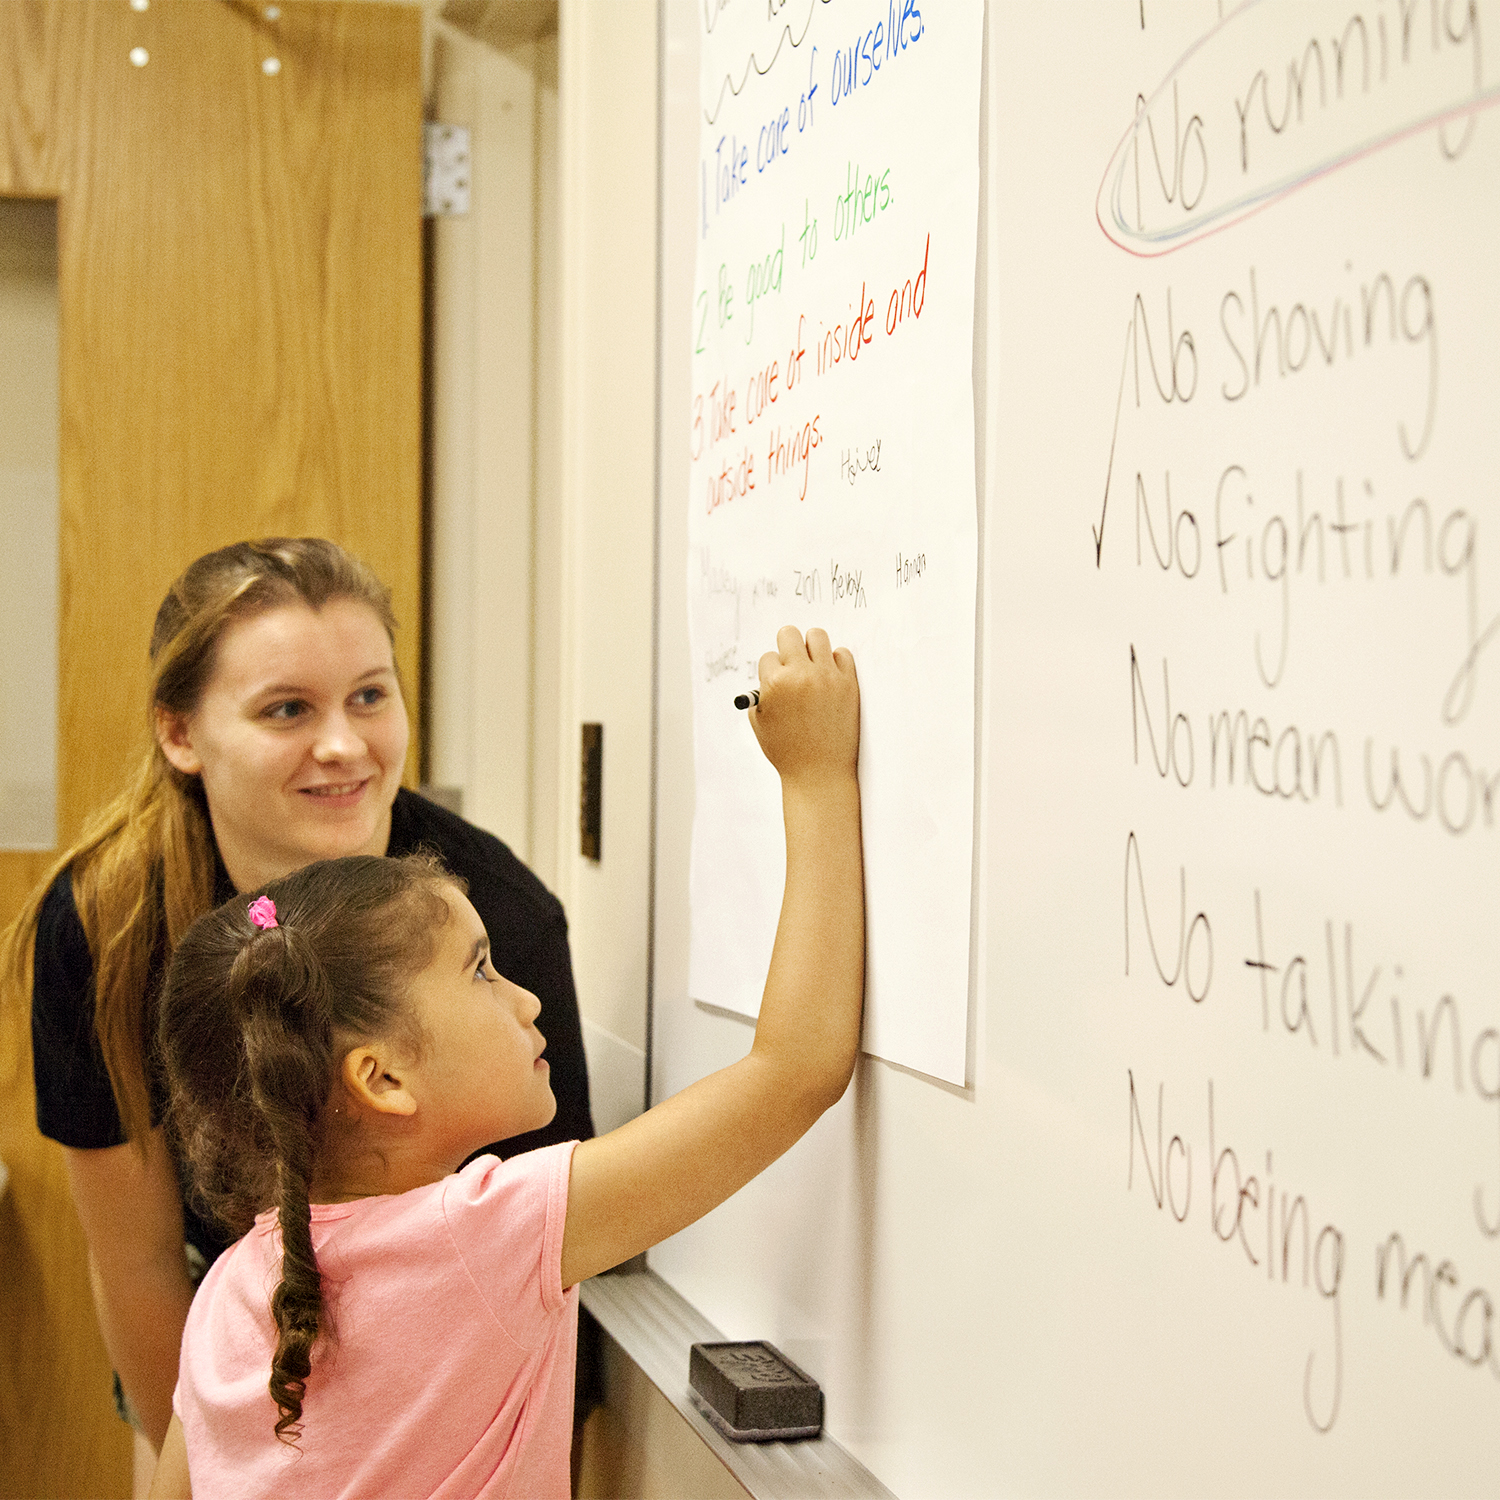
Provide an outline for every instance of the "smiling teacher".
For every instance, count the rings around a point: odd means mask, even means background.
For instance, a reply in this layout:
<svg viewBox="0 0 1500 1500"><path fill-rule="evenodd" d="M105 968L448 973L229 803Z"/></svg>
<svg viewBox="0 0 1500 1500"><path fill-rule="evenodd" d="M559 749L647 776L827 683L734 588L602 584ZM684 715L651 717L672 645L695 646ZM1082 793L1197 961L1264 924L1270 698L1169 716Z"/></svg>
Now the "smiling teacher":
<svg viewBox="0 0 1500 1500"><path fill-rule="evenodd" d="M183 1325L196 1280L230 1241L226 1231L184 1202L177 1162L162 1129L163 1084L153 1042L159 985L170 950L196 918L231 897L326 857L432 850L463 879L489 934L496 970L537 996L558 1111L548 1128L505 1142L501 1156L593 1134L580 1025L562 906L500 840L399 786L410 730L395 664L389 592L369 568L329 540L274 539L227 547L196 560L172 586L157 615L150 647L153 743L128 789L100 813L79 843L65 854L0 942L0 977L23 988L30 969L38 1128L64 1147L71 1192L86 1236L95 1303L126 1413L156 1450L168 1425Z"/></svg>

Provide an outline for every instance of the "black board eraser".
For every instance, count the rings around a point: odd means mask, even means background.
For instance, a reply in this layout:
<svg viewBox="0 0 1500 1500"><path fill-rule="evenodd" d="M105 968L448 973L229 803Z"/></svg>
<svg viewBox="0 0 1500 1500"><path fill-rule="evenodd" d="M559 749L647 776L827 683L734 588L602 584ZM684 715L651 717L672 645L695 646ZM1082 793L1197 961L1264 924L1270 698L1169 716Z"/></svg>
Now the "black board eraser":
<svg viewBox="0 0 1500 1500"><path fill-rule="evenodd" d="M823 1394L818 1383L766 1341L694 1343L690 1351L689 1383L697 1408L727 1437L736 1442L783 1441L820 1435L823 1418Z"/></svg>

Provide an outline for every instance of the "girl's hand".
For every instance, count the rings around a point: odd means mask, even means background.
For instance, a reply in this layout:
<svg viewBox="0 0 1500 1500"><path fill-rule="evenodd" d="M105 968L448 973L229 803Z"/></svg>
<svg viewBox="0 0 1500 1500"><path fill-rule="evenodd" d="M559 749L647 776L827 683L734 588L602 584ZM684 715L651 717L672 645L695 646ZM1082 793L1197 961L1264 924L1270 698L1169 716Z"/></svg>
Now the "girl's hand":
<svg viewBox="0 0 1500 1500"><path fill-rule="evenodd" d="M759 661L760 703L747 711L759 744L784 781L811 784L855 776L860 726L858 685L853 656L846 647L833 650L827 633L813 627L805 638L794 626L785 626L777 634L777 651L764 654Z"/></svg>

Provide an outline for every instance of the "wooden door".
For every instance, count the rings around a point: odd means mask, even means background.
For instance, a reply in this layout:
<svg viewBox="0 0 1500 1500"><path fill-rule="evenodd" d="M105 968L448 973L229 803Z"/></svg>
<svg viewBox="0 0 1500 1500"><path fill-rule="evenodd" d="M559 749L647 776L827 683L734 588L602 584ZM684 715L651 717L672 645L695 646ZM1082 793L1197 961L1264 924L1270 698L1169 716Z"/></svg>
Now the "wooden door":
<svg viewBox="0 0 1500 1500"><path fill-rule="evenodd" d="M125 0L5 0L0 10L0 195L58 200L60 339L60 555L59 840L70 843L90 812L119 788L145 741L146 646L155 609L171 579L198 554L237 539L272 534L330 535L362 555L392 586L400 624L397 658L417 720L421 613L420 427L421 171L420 19L416 7L283 0L278 13L232 0L159 0L138 12ZM128 1495L130 1437L109 1406L109 1367L92 1313L83 1248L55 1146L36 1135L25 996L0 998L0 1154L12 1171L0 1218L0 1495ZM0 925L11 918L52 857L0 853Z"/></svg>

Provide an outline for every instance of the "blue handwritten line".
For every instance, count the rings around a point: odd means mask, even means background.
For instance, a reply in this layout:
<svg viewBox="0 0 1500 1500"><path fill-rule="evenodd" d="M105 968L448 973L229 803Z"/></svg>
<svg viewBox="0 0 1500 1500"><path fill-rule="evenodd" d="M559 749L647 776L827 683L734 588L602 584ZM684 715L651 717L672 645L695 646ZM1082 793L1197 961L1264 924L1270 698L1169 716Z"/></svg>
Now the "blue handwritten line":
<svg viewBox="0 0 1500 1500"><path fill-rule="evenodd" d="M733 82L731 74L727 72L712 111L705 110L704 118L707 124L714 125L723 106L725 91L736 97L740 94L753 68L758 76L765 76L774 67L784 45L789 42L793 49L800 47L807 36L816 6L832 4L832 0L810 0L807 19L799 36L793 39L790 23L784 25L774 54L768 63L762 68L755 52L750 53L738 85Z"/></svg>

